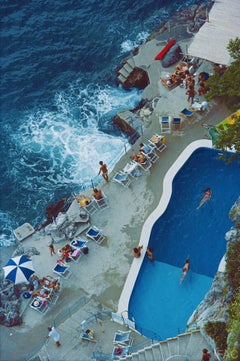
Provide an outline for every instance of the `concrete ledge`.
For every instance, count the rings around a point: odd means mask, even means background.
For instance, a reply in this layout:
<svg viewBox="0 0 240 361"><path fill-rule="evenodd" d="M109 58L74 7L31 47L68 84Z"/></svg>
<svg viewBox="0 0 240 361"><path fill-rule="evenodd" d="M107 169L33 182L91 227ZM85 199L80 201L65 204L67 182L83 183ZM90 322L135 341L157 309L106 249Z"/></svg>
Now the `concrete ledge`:
<svg viewBox="0 0 240 361"><path fill-rule="evenodd" d="M32 235L35 231L35 229L28 223L24 223L24 224L15 229L13 232L18 241L20 241L20 242Z"/></svg>

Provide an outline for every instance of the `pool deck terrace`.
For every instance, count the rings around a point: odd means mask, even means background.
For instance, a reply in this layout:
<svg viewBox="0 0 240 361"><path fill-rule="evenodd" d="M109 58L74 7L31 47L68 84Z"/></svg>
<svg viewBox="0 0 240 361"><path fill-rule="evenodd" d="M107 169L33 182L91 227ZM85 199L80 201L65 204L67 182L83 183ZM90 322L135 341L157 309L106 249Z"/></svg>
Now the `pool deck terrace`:
<svg viewBox="0 0 240 361"><path fill-rule="evenodd" d="M107 239L99 246L92 241L88 242L90 254L75 264L71 264L72 276L68 279L63 281L63 288L57 304L44 316L38 314L28 306L23 315L23 325L19 327L1 329L1 360L6 361L20 360L40 342L47 331L47 327L68 308L72 306L80 297L85 296L96 301L94 305L81 307L82 312L73 328L77 329L79 322L95 313L96 304L105 306L115 312L119 309L122 313L127 305L121 300L118 308L119 299L130 269L137 274L137 270L144 256L148 244L144 244L141 259L133 259L131 249L143 242L149 231L145 229L152 224L155 216L150 216L158 206L162 195L165 176L176 160L189 144L196 141L209 143L208 130L201 125L204 123L215 125L228 116L231 112L221 104L212 101L207 111L197 117L198 121L191 125L185 122L182 131L166 134L167 149L161 154L159 159L147 173L143 172L142 176L134 180L128 189L111 181L116 171L122 170L131 157L131 151L127 152L116 165L110 176L110 182L100 184L101 188L107 196L109 207L92 215L90 223L100 228ZM146 142L155 133L160 133L159 116L178 116L180 111L189 105L186 99L185 89L178 87L170 91L163 87L160 79L143 92L143 99L147 93L148 98L160 96L154 111L150 117L151 123L144 129L144 133L133 147L137 152L140 142ZM22 242L25 246L35 246L41 254L32 257L36 273L40 277L50 273L56 262L57 256L50 257L48 246L49 237L37 232ZM59 329L62 335L62 351L54 349L54 355L59 354L58 360L68 360L68 349L72 348L69 335L69 324L64 322ZM74 346L76 359L73 355L70 360L89 361L95 346L88 345L83 348L80 342ZM106 338L101 342L102 352L111 353L113 346L112 341L114 335L109 336L108 330L112 333L119 328L116 323L116 328L109 330L108 325L104 331ZM150 59L146 60L144 46L139 55L138 62L151 68ZM155 64L152 76L158 77L165 71ZM148 53L155 54L156 50L156 40L148 45ZM79 205L74 201L69 211L75 213L79 212ZM203 62L199 72L210 66L207 62ZM61 248L67 241L63 241L55 245L56 249ZM162 198L161 204L166 206L167 199ZM93 190L89 190L85 194L91 194ZM51 341L48 346L53 349ZM146 226L142 227L147 220ZM4 263L8 259L3 259ZM56 360L53 355L52 360Z"/></svg>

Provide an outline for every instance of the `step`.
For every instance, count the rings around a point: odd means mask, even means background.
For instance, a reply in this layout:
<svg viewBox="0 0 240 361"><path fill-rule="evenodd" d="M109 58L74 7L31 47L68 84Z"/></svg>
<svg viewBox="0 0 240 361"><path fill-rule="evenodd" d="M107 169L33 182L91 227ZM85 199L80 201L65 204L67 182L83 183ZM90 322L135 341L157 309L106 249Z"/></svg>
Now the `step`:
<svg viewBox="0 0 240 361"><path fill-rule="evenodd" d="M160 348L162 353L163 359L163 360L167 359L170 355L169 351L168 342L166 341L161 341L160 344Z"/></svg>
<svg viewBox="0 0 240 361"><path fill-rule="evenodd" d="M119 75L117 78L120 83L125 83L126 79L125 77L120 74Z"/></svg>
<svg viewBox="0 0 240 361"><path fill-rule="evenodd" d="M123 66L124 70L125 68L126 70L129 74L133 71L133 69L130 65L130 64L126 62Z"/></svg>
<svg viewBox="0 0 240 361"><path fill-rule="evenodd" d="M142 350L138 352L139 361L148 361L145 356L145 354L144 350Z"/></svg>
<svg viewBox="0 0 240 361"><path fill-rule="evenodd" d="M179 336L178 334L179 346L179 354L181 355L185 355L187 351L187 349L190 339L190 334L180 334Z"/></svg>
<svg viewBox="0 0 240 361"><path fill-rule="evenodd" d="M152 346L152 350L156 361L164 361L162 355L161 348L160 350L160 346L159 344L155 344Z"/></svg>
<svg viewBox="0 0 240 361"><path fill-rule="evenodd" d="M152 350L152 346L148 346L150 347L146 347L144 348L145 356L146 360L149 361L155 361L154 355Z"/></svg>
<svg viewBox="0 0 240 361"><path fill-rule="evenodd" d="M170 354L170 356L179 355L179 342L177 337L172 338L167 340L168 341L168 345Z"/></svg>
<svg viewBox="0 0 240 361"><path fill-rule="evenodd" d="M133 361L139 361L138 353L134 353L128 356L126 356L125 360L128 361L126 360Z"/></svg>
<svg viewBox="0 0 240 361"><path fill-rule="evenodd" d="M119 70L119 73L126 78L128 77L130 73L123 67Z"/></svg>
<svg viewBox="0 0 240 361"><path fill-rule="evenodd" d="M198 349L201 351L204 348L208 348L209 350L209 347L199 331L193 331L190 336L190 339L186 352L187 355L192 358Z"/></svg>
<svg viewBox="0 0 240 361"><path fill-rule="evenodd" d="M135 62L133 58L129 58L128 60L127 58L127 63L131 68L132 66L132 70L135 66Z"/></svg>

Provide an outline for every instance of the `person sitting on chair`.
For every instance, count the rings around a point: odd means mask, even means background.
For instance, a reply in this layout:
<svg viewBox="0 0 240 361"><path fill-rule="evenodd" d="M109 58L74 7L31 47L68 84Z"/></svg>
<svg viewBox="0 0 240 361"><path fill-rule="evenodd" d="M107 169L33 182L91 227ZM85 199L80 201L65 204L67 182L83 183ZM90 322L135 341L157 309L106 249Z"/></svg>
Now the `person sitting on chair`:
<svg viewBox="0 0 240 361"><path fill-rule="evenodd" d="M77 196L77 202L81 205L79 206L83 207L91 203L91 199L83 194L81 194Z"/></svg>
<svg viewBox="0 0 240 361"><path fill-rule="evenodd" d="M101 200L99 199L103 198L102 193L100 189L94 188L93 191L93 197L97 200Z"/></svg>

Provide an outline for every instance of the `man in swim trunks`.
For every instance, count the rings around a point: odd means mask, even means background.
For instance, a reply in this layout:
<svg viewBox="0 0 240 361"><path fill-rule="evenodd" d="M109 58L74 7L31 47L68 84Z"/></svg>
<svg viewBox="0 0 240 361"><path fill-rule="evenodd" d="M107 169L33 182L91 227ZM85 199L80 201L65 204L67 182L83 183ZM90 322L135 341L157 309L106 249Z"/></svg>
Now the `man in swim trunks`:
<svg viewBox="0 0 240 361"><path fill-rule="evenodd" d="M99 162L100 166L100 167L98 175L101 173L102 173L102 175L106 182L108 182L109 181L108 176L108 170L106 164L101 161Z"/></svg>

